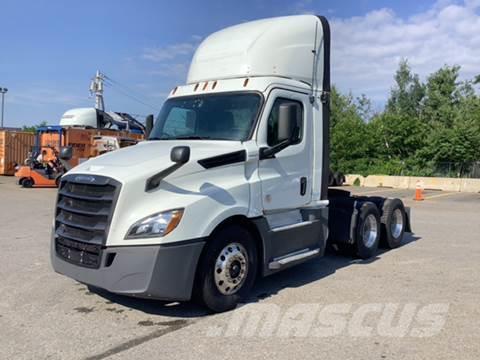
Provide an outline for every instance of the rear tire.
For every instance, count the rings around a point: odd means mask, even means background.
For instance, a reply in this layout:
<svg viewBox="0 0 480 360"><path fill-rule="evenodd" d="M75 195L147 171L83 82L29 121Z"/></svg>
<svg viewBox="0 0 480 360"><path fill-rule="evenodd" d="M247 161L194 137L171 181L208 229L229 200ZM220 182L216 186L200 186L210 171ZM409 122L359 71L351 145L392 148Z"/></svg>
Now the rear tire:
<svg viewBox="0 0 480 360"><path fill-rule="evenodd" d="M343 186L345 179L344 175L342 173L338 172L337 171L334 175L335 186Z"/></svg>
<svg viewBox="0 0 480 360"><path fill-rule="evenodd" d="M367 259L376 255L380 240L380 235L381 227L379 210L373 202L364 202L360 209L357 221L356 234L356 252L357 256L363 259Z"/></svg>
<svg viewBox="0 0 480 360"><path fill-rule="evenodd" d="M200 261L197 274L196 289L196 297L208 308L214 312L222 312L234 309L242 299L246 297L250 291L256 278L258 259L257 251L254 239L250 232L243 227L238 225L231 225L221 229L213 234L207 244Z"/></svg>
<svg viewBox="0 0 480 360"><path fill-rule="evenodd" d="M336 185L335 178L332 172L330 171L329 170L328 186L330 187L334 187Z"/></svg>
<svg viewBox="0 0 480 360"><path fill-rule="evenodd" d="M34 184L34 182L32 178L24 178L22 182L21 181L21 186L25 188L31 188Z"/></svg>
<svg viewBox="0 0 480 360"><path fill-rule="evenodd" d="M403 203L400 199L386 199L383 205L382 210L381 224L382 228L381 237L381 246L392 249L399 247L402 242L407 221L405 210Z"/></svg>

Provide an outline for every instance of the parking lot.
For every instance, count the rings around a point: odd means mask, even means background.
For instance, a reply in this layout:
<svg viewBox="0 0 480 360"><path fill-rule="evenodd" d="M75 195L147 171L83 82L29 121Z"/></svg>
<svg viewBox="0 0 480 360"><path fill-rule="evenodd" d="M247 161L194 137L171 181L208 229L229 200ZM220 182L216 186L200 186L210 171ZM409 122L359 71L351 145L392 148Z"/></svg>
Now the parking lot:
<svg viewBox="0 0 480 360"><path fill-rule="evenodd" d="M414 190L367 188L346 188L356 194L395 197L401 198L412 210L413 235L408 235L403 246L393 251L381 252L375 259L363 261L332 254L259 281L246 305L230 313L210 315L202 308L190 303L170 303L135 299L89 290L86 286L52 272L48 253L56 189L20 189L12 177L0 177L0 359L7 359L174 359L236 359L259 358L290 359L301 358L348 359L480 359L480 336L477 329L480 322L480 194L452 193L425 190L425 202L413 202ZM374 330L361 334L347 330L321 337L310 329L297 331L293 328L274 329L267 333L239 329L247 325L238 314L245 309L259 309L292 315L292 323L300 326L309 317L300 311L296 316L292 308L299 305L312 311L324 306L348 304L351 309L369 306L380 311L371 311L362 324ZM418 309L441 304L444 318L437 317L439 329L434 334L418 336L413 332L393 334L379 329L380 317L392 303L402 309L410 303ZM352 321L353 311L345 313L345 321Z"/></svg>

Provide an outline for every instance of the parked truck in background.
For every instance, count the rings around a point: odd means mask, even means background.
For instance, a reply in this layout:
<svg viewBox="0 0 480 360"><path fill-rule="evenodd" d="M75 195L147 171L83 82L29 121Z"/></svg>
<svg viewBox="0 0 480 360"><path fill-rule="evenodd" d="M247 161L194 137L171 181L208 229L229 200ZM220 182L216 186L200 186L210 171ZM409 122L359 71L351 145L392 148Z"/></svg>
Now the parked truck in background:
<svg viewBox="0 0 480 360"><path fill-rule="evenodd" d="M18 179L18 184L25 188L36 187L57 187L61 176L74 166L93 157L131 145L143 140L148 129L129 114L116 112L107 112L93 108L76 108L65 111L58 126L44 126L37 128L35 136L35 145L30 149L24 148L25 156L30 151L23 164L15 164L15 175ZM71 146L71 156L68 160L62 161L58 157L61 147ZM147 125L150 119L154 115L148 115Z"/></svg>
<svg viewBox="0 0 480 360"><path fill-rule="evenodd" d="M329 173L330 61L330 29L326 18L310 15L302 15L259 20L227 28L208 36L198 48L190 66L187 83L172 90L156 121L148 141L92 159L76 167L63 177L59 188L51 246L51 261L56 271L86 284L120 294L149 298L184 301L195 297L213 311L228 311L247 296L257 276L267 276L292 266L323 255L328 241L363 258L374 256L381 241L391 248L399 246L405 231L409 229L409 215L399 199L352 197L348 192L328 189Z"/></svg>

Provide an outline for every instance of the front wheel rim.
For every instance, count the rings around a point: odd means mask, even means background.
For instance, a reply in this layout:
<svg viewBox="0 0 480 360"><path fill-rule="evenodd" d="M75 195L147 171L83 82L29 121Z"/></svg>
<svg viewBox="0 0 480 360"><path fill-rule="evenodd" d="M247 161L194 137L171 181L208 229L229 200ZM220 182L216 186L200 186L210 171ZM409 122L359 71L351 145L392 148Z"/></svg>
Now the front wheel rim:
<svg viewBox="0 0 480 360"><path fill-rule="evenodd" d="M224 295L232 295L240 290L246 279L248 272L248 254L244 246L238 243L231 243L223 248L216 260L214 270L214 278L215 284L219 292Z"/></svg>
<svg viewBox="0 0 480 360"><path fill-rule="evenodd" d="M370 248L373 246L376 241L378 234L378 225L376 217L372 214L369 214L366 218L363 225L362 232L362 240L365 247Z"/></svg>

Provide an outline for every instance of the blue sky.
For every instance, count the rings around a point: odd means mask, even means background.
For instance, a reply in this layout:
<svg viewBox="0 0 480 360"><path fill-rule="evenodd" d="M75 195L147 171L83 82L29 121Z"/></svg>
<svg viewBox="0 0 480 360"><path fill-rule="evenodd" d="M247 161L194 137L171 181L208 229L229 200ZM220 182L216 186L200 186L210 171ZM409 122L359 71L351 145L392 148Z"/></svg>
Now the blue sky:
<svg viewBox="0 0 480 360"><path fill-rule="evenodd" d="M127 92L151 104L153 109L124 96L116 87L107 87L105 91L106 109L140 114L157 113L169 89L184 81L190 60L196 45L209 33L240 22L266 17L312 12L326 15L332 20L333 38L333 81L344 91L352 91L355 95L366 94L381 106L391 86L393 73L400 58L408 57L415 71L424 76L445 63L457 63L465 66L464 78L475 75L480 38L479 0L451 1L382 1L378 0L342 1L231 0L171 1L83 0L79 1L41 0L2 0L0 7L0 85L10 89L6 97L5 126L18 126L46 121L52 124L57 123L63 112L72 107L93 106L94 100L89 97L88 86L97 68L128 88ZM458 22L462 18L462 22L455 30L445 26L445 20ZM444 48L450 41L461 48Z"/></svg>

